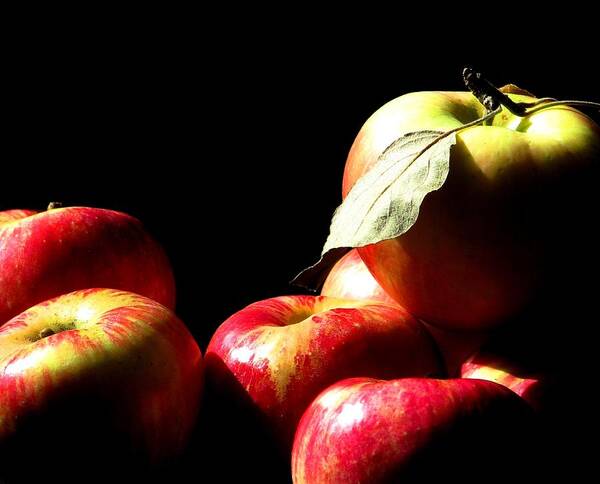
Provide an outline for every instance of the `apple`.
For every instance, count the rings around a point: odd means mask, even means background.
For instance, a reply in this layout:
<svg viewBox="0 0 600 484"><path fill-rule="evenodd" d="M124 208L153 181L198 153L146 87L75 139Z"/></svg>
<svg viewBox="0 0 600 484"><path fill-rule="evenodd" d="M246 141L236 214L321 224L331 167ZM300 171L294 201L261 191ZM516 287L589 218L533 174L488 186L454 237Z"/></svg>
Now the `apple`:
<svg viewBox="0 0 600 484"><path fill-rule="evenodd" d="M205 357L207 378L222 390L227 387L232 400L247 402L260 416L284 449L290 450L297 424L303 412L322 389L338 380L351 376L370 376L384 378L434 375L442 372L434 343L421 324L401 308L377 302L336 299L319 296L283 296L257 302L234 314L217 329L208 346Z"/></svg>
<svg viewBox="0 0 600 484"><path fill-rule="evenodd" d="M331 297L361 300L375 300L399 306L397 302L388 295L375 279L362 260L357 250L353 249L341 258L333 267L327 276L320 294ZM481 331L464 332L441 329L421 321L433 337L444 359L447 376L458 376L461 365L467 358L477 351L488 337L487 332Z"/></svg>
<svg viewBox="0 0 600 484"><path fill-rule="evenodd" d="M138 220L126 214L109 210L85 207L53 208L39 213L27 210L12 210L0 212L0 324L37 303L74 290L95 287L107 287L134 292L150 298L172 309L175 303L175 284L169 261L160 246L145 230Z"/></svg>
<svg viewBox="0 0 600 484"><path fill-rule="evenodd" d="M371 300L378 301L398 306L399 304L390 296L385 291L374 278L362 260L357 250L354 248L337 261L328 274L321 290L321 295L338 298L361 300Z"/></svg>
<svg viewBox="0 0 600 484"><path fill-rule="evenodd" d="M74 469L87 471L78 478L84 482L105 471L115 478L120 474L113 474L121 465L131 469L158 465L181 453L196 421L203 378L203 363L200 349L182 322L167 308L152 300L132 293L110 289L87 289L73 292L33 306L0 327L0 475L13 473L25 482L37 472L46 478L66 475L75 478Z"/></svg>
<svg viewBox="0 0 600 484"><path fill-rule="evenodd" d="M538 413L551 414L555 425L556 419L572 413L568 408L581 406L576 397L568 388L575 386L576 374L582 381L593 377L596 366L593 362L585 362L576 356L580 353L594 354L592 348L586 348L581 332L566 325L571 324L571 319L578 318L574 310L569 316L556 314L552 304L547 304L547 310L523 315L518 319L492 333L484 345L461 366L461 377L489 380L506 386L527 401Z"/></svg>
<svg viewBox="0 0 600 484"><path fill-rule="evenodd" d="M541 374L531 373L518 368L518 365L511 364L510 360L499 356L481 351L474 355L462 364L461 369L461 378L481 379L495 382L504 386L511 390L528 402L533 408L539 408L542 404L544 392L544 386L549 384L550 376Z"/></svg>
<svg viewBox="0 0 600 484"><path fill-rule="evenodd" d="M5 223L8 223L39 213L33 210L23 209L14 209L8 210L0 211L0 226Z"/></svg>
<svg viewBox="0 0 600 484"><path fill-rule="evenodd" d="M552 463L551 478L563 482L585 482L589 473L595 471L594 447L589 447L589 436L594 435L596 424L597 405L587 389L597 376L597 343L586 328L586 324L593 320L593 314L585 306L585 299L576 305L561 310L556 300L549 299L494 331L478 352L461 366L461 377L489 380L503 385L523 398L534 410L540 436L537 451L543 458L543 468Z"/></svg>
<svg viewBox="0 0 600 484"><path fill-rule="evenodd" d="M433 478L456 479L462 482L513 482L513 476L521 477L533 460L524 451L531 437L531 411L526 403L503 386L488 381L461 379L442 380L418 378L397 379L388 381L369 378L352 378L337 382L321 393L305 412L297 429L292 452L293 483L341 483L428 482Z"/></svg>
<svg viewBox="0 0 600 484"><path fill-rule="evenodd" d="M600 127L584 114L570 107L560 106L541 110L522 119L504 110L488 125L472 127L457 133L457 144L451 150L449 175L443 187L425 197L416 223L403 235L358 249L362 259L385 291L413 315L437 326L449 329L482 329L494 326L516 314L550 290L559 287L557 300L567 305L574 302L585 284L572 288L573 281L586 280L582 272L597 273L597 236L587 227L598 215L594 184L600 167ZM349 152L343 178L343 197L347 195L357 180L372 167L386 147L403 134L420 130L450 130L483 116L484 108L470 92L417 92L404 95L384 105L368 119L358 134ZM536 98L509 93L515 102L533 102Z"/></svg>

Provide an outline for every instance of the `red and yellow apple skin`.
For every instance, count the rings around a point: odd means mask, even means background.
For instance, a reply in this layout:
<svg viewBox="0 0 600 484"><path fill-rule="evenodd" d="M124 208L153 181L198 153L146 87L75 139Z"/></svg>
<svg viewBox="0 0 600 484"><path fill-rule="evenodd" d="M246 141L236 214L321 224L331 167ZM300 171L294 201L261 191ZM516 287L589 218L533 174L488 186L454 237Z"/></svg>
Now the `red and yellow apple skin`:
<svg viewBox="0 0 600 484"><path fill-rule="evenodd" d="M360 300L371 300L378 301L398 306L399 304L390 296L385 291L374 278L362 260L357 250L353 249L346 254L333 266L328 275L321 290L321 295L337 298Z"/></svg>
<svg viewBox="0 0 600 484"><path fill-rule="evenodd" d="M103 209L83 207L67 207L37 213L26 210L13 210L0 212L0 324L28 308L40 302L74 290L95 287L107 287L134 292L150 298L172 309L175 303L175 284L170 264L161 247L145 230L138 220L123 213Z"/></svg>
<svg viewBox="0 0 600 484"><path fill-rule="evenodd" d="M4 225L3 224L19 220L36 214L37 212L33 210L23 209L12 209L10 210L0 211L0 226Z"/></svg>
<svg viewBox="0 0 600 484"><path fill-rule="evenodd" d="M324 283L321 294L329 297L344 298L360 300L373 300L399 306L397 302L388 295L375 279L362 260L357 250L353 249L345 255L333 266ZM424 325L436 342L445 362L447 375L451 377L459 376L461 364L468 358L476 352L488 337L486 332L480 331L460 332L438 328L422 321Z"/></svg>
<svg viewBox="0 0 600 484"><path fill-rule="evenodd" d="M480 349L461 365L460 377L489 380L504 385L528 402L537 412L550 420L560 415L566 415L566 409L578 406L576 397L564 389L573 382L575 375L580 378L586 372L582 368L593 368L593 364L585 364L581 359L580 354L591 354L577 331L565 331L565 321L576 321L578 317L582 317L577 308L572 308L568 315L557 311L553 301L547 301L544 306L535 308L535 311L521 315L509 324L493 332L490 337Z"/></svg>
<svg viewBox="0 0 600 484"><path fill-rule="evenodd" d="M199 347L183 323L167 308L149 299L132 293L109 289L88 289L74 292L39 304L27 310L0 327L0 471L24 461L36 464L30 469L16 467L19 475L41 465L43 475L50 475L53 469L43 467L67 453L73 465L86 464L92 477L117 462L123 463L135 459L147 464L157 464L179 454L186 444L197 417L203 380L203 362Z"/></svg>
<svg viewBox="0 0 600 484"><path fill-rule="evenodd" d="M492 125L469 128L457 134L457 144L452 148L449 175L443 187L425 197L416 223L402 236L360 248L361 257L384 290L412 314L435 325L450 329L480 329L497 325L526 306L546 282L550 288L556 279L563 277L557 270L556 253L579 254L582 249L580 241L588 237L585 221L593 218L588 188L591 180L596 180L600 158L600 127L585 115L571 108L563 106L540 111L525 118L516 117L505 110L493 119ZM420 130L450 130L483 115L483 108L469 92L418 92L402 96L385 105L372 115L359 132L348 155L343 180L344 198L359 177L370 169L387 146L404 133ZM510 94L510 98L516 101L532 102L535 98ZM593 255L594 247L591 243L587 255ZM579 264L567 264L570 271Z"/></svg>
<svg viewBox="0 0 600 484"><path fill-rule="evenodd" d="M526 421L531 417L527 404L503 386L488 381L463 379L443 380L414 378L386 381L364 378L350 378L336 383L321 393L305 412L298 426L292 453L292 471L294 484L429 482L428 478L479 476L477 471L493 468L494 472L512 477L519 463L517 449L521 435L529 437ZM497 466L499 458L502 462L511 462L513 466ZM503 448L511 439L515 440L512 447Z"/></svg>
<svg viewBox="0 0 600 484"><path fill-rule="evenodd" d="M524 374L520 376L519 371L514 369L510 363L503 359L497 356L487 355L485 352L474 355L461 365L461 377L466 378L486 380L495 382L508 388L528 402L534 408L539 409L542 404L545 383L550 383L541 375Z"/></svg>
<svg viewBox="0 0 600 484"><path fill-rule="evenodd" d="M219 327L209 344L206 354L207 376L222 386L228 385L245 393L249 401L267 421L267 426L282 444L282 448L290 450L296 426L303 412L318 393L333 382L351 376L359 375L386 378L433 375L442 372L434 343L422 325L401 308L376 302L335 299L321 296L282 296L254 303L233 315Z"/></svg>

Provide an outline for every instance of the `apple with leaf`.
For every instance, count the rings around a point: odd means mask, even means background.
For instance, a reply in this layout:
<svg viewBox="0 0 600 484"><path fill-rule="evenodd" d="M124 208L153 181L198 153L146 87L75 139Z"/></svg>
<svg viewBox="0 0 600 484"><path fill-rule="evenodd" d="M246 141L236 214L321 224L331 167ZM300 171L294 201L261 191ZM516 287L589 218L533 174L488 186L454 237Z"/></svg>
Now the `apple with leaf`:
<svg viewBox="0 0 600 484"><path fill-rule="evenodd" d="M539 99L512 85L499 90L469 68L463 73L470 92L418 92L404 95L383 106L367 120L353 143L346 164L343 181L343 203L335 213L321 261L298 276L295 282L308 286L350 248L355 247L371 273L386 292L413 315L446 329L479 330L498 325L560 286L559 297L567 305L578 293L575 283L598 268L596 237L586 227L596 216L594 185L600 170L600 126L577 108L598 109L600 104L580 101L557 101L546 98Z"/></svg>

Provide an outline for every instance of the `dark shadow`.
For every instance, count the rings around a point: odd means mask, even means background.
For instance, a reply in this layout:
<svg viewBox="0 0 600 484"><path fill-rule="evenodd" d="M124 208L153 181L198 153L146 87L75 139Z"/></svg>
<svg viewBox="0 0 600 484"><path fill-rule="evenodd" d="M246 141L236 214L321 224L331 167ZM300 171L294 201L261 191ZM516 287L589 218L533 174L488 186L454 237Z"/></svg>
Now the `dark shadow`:
<svg viewBox="0 0 600 484"><path fill-rule="evenodd" d="M395 469L391 469L376 482L411 484L430 482L493 483L523 483L536 482L540 475L538 456L531 450L536 448L533 415L529 408L516 398L512 400L497 400L487 405L478 412L463 416L452 422L452 427L440 429L432 436L430 443L411 458L409 464Z"/></svg>
<svg viewBox="0 0 600 484"><path fill-rule="evenodd" d="M210 470L214 482L232 482L291 483L291 474L289 456L278 444L264 417L235 377L220 358L213 353L208 353L205 358L206 378L205 397L200 419L190 450L187 454L196 454L196 466ZM201 462L207 463L204 467Z"/></svg>
<svg viewBox="0 0 600 484"><path fill-rule="evenodd" d="M166 472L175 462L164 463L159 466L152 464L138 443L131 440L123 422L115 422L114 402L105 401L100 397L70 396L51 402L42 412L32 413L18 422L18 432L4 440L0 445L0 481L12 484L47 482L81 483L133 482L133 478L153 482L155 477Z"/></svg>
<svg viewBox="0 0 600 484"><path fill-rule="evenodd" d="M580 304L575 294L569 300L564 287L553 290L554 296L542 296L527 307L507 325L495 331L489 341L482 349L482 355L476 358L478 363L488 363L506 370L520 378L538 378L541 383L532 387L524 397L529 401L535 402L538 438L535 451L544 462L541 466L542 470L552 469L552 476L565 476L565 482L583 482L585 475L592 470L594 460L589 442L593 441L598 430L598 421L593 388L600 365L597 358L597 340L591 327L598 318L588 304L596 299L585 290L580 293Z"/></svg>

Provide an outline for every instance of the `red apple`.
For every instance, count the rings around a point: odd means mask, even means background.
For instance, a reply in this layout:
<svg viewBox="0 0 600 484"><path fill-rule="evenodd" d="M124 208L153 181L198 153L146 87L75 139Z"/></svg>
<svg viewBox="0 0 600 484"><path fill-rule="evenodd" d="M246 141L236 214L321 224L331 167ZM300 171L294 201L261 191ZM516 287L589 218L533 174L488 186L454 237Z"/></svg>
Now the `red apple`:
<svg viewBox="0 0 600 484"><path fill-rule="evenodd" d="M346 298L360 300L375 300L399 306L397 302L387 294L375 279L362 260L357 250L353 249L340 259L329 272L322 289L321 294L327 296L339 298ZM486 332L480 331L474 331L468 332L447 330L435 327L423 321L423 323L435 340L446 364L446 369L449 376L458 376L461 364L478 349L488 336Z"/></svg>
<svg viewBox="0 0 600 484"><path fill-rule="evenodd" d="M385 291L374 278L362 260L357 250L353 249L341 258L331 269L325 281L321 290L321 295L337 298L360 300L371 300L378 301L398 306L400 305L390 296Z"/></svg>
<svg viewBox="0 0 600 484"><path fill-rule="evenodd" d="M550 376L541 374L529 373L523 370L519 370L518 365L514 365L508 360L497 355L489 354L485 352L478 352L461 365L461 378L468 378L492 381L507 387L525 400L534 408L539 408L542 403L544 390L543 387L549 384Z"/></svg>
<svg viewBox="0 0 600 484"><path fill-rule="evenodd" d="M431 478L458 479L462 482L494 482L500 477L508 479L500 482L513 482L512 477L523 477L518 470L520 463L530 464L531 460L520 453L530 435L528 425L531 414L527 404L503 386L487 381L462 379L444 380L414 378L386 381L364 378L352 378L334 384L319 395L303 415L296 434L292 454L293 480L295 484L418 482L431 482Z"/></svg>
<svg viewBox="0 0 600 484"><path fill-rule="evenodd" d="M594 197L600 157L600 127L585 115L572 108L563 106L542 110L523 119L505 110L494 118L491 125L472 127L457 133L457 142L451 151L449 175L443 187L425 197L415 224L402 236L359 248L361 257L384 290L412 314L435 325L449 329L481 329L498 324L520 311L544 291L562 287L560 300L568 304L565 294L584 270L596 274L590 263L598 251L592 231L588 230L589 222L596 219L597 203ZM403 134L420 130L449 130L479 118L485 109L470 92L418 92L404 95L386 104L370 117L359 132L349 153L343 178L343 196L347 194L358 179L371 168L385 149ZM534 97L509 94L515 102L534 102ZM571 295L578 296L578 288Z"/></svg>
<svg viewBox="0 0 600 484"><path fill-rule="evenodd" d="M322 389L340 379L357 375L390 378L413 375L426 376L441 372L434 343L420 323L399 307L370 301L358 301L309 296L284 296L257 302L236 313L220 326L209 343L206 355L207 375L221 387L230 387L240 401L244 398L266 419L267 425L286 447L291 445L296 426L303 412Z"/></svg>
<svg viewBox="0 0 600 484"><path fill-rule="evenodd" d="M74 290L92 287L109 287L134 292L155 300L173 309L175 302L175 285L170 265L166 256L158 244L144 229L138 220L123 213L102 209L82 207L56 208L40 213L23 210L0 211L0 324L37 303Z"/></svg>
<svg viewBox="0 0 600 484"><path fill-rule="evenodd" d="M494 332L480 350L463 363L461 370L461 377L489 380L506 386L524 399L535 409L549 415L554 412L554 419L561 418L571 412L566 409L572 405L577 406L575 395L565 389L574 385L575 376L582 379L591 378L591 374L584 376L587 372L594 371L595 365L590 362L585 363L578 358L579 353L586 354L592 350L585 347L580 331L567 329L564 322L576 317L574 313L568 316L536 312L524 316L501 329ZM571 400L571 404L565 406L565 398ZM553 306L548 304L548 311L553 312Z"/></svg>
<svg viewBox="0 0 600 484"><path fill-rule="evenodd" d="M546 300L545 304L511 322L511 324L495 330L479 351L462 366L462 377L490 380L502 384L522 397L535 411L543 444L540 448L546 465L552 463L557 465L552 471L552 479L564 482L585 482L589 473L593 472L595 447L589 445L588 435L592 435L595 429L596 402L587 389L597 376L597 344L595 338L587 336L585 324L593 320L592 313L580 310L585 305L571 307L567 312L557 311L557 305L554 300Z"/></svg>
<svg viewBox="0 0 600 484"><path fill-rule="evenodd" d="M21 209L14 209L10 210L0 211L0 225L22 219L23 218L28 217L37 213L39 213L33 210Z"/></svg>
<svg viewBox="0 0 600 484"><path fill-rule="evenodd" d="M109 289L88 289L74 292L39 304L27 310L0 327L0 474L15 472L22 480L31 473L40 472L45 478L56 477L76 468L88 470L80 479L85 482L102 472L115 473L117 465L137 463L155 465L180 453L185 446L197 416L203 375L202 356L197 344L182 322L167 308L147 298L131 293Z"/></svg>

